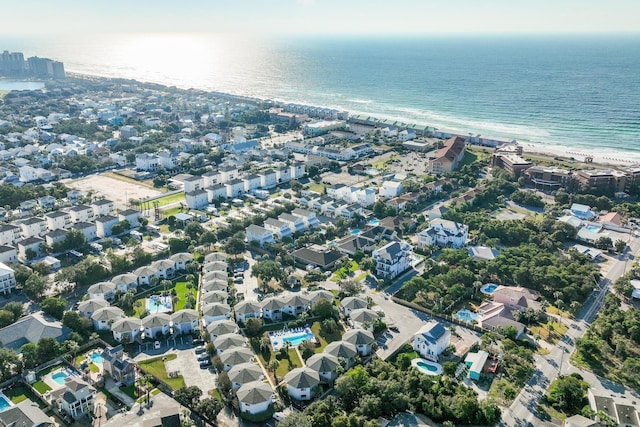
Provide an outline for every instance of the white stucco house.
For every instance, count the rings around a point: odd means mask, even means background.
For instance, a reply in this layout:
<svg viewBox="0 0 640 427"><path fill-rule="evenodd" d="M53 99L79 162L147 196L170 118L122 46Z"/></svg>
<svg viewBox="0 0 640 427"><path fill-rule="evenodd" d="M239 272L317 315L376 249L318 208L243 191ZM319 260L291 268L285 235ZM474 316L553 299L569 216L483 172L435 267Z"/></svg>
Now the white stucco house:
<svg viewBox="0 0 640 427"><path fill-rule="evenodd" d="M414 335L413 343L413 347L423 358L435 361L437 361L439 356L445 349L449 345L450 341L451 333L444 325L437 321L431 320L421 327L418 332Z"/></svg>

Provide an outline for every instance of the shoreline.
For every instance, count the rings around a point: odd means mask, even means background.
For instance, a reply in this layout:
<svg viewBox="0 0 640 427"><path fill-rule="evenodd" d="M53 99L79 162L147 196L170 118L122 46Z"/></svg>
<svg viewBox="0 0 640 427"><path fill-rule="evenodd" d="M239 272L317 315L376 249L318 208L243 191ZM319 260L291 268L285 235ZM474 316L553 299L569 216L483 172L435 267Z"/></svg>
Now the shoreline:
<svg viewBox="0 0 640 427"><path fill-rule="evenodd" d="M590 156L593 160L589 165L604 167L626 167L640 164L640 153L618 150L611 152L600 151L587 148L579 148L570 146L536 143L526 141L520 141L516 138L516 143L523 148L523 158L528 154L549 157L553 159L557 157L566 162L585 163L585 158ZM71 71L67 73L69 78L84 81L100 81L123 82L160 87L166 89L174 88L184 91L194 91L226 97L241 101L287 103L297 103L297 102L280 99L262 98L213 90L209 90L193 87L186 88L159 83L122 77L106 76ZM388 115L371 113L371 116L381 119L398 119ZM319 108L341 109L343 107L304 104ZM470 132L457 129L450 130L457 133L462 137L466 137ZM431 123L405 123L411 125L435 127ZM351 115L360 113L347 109L343 109ZM500 141L506 138L495 138Z"/></svg>

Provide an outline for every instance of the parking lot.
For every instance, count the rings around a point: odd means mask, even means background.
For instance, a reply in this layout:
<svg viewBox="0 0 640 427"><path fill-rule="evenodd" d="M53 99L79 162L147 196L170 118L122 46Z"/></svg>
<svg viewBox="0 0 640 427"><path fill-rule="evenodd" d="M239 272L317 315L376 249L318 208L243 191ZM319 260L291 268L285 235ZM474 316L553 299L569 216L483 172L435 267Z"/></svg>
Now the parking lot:
<svg viewBox="0 0 640 427"><path fill-rule="evenodd" d="M183 376L187 386L197 386L203 391L203 395L207 395L210 390L216 387L217 381L217 376L213 368L205 369L201 369L199 365L192 341L192 337L188 335L177 337L173 339L159 341L160 347L156 350L154 342L145 343L139 346L139 353L133 358L137 361L168 354L176 354L177 358L173 360L169 360L165 362L165 366L168 373L173 372Z"/></svg>

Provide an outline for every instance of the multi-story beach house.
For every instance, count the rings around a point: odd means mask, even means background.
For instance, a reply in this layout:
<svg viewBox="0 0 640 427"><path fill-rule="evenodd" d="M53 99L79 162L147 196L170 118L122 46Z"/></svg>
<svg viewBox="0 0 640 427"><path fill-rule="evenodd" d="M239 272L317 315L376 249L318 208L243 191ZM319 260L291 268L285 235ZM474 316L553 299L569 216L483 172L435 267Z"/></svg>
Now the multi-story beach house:
<svg viewBox="0 0 640 427"><path fill-rule="evenodd" d="M410 244L400 241L393 241L379 249L372 251L372 257L376 264L376 276L387 279L393 279L411 267L412 251Z"/></svg>

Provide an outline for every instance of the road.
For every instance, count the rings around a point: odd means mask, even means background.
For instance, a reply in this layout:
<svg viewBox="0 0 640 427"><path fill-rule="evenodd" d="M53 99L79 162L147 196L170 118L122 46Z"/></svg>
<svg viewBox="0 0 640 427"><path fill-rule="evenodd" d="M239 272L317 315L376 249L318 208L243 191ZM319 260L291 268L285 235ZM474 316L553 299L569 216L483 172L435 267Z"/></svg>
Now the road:
<svg viewBox="0 0 640 427"><path fill-rule="evenodd" d="M624 274L632 256L628 252L611 260L608 270L594 291L585 302L581 311L574 321L567 319L562 319L563 322L571 324L568 330L556 346L552 348L549 354L544 356L536 355L535 359L536 371L509 408L503 412L502 420L499 425L503 427L552 425L548 416L538 411L538 403L545 393L549 385L558 375L578 372L593 386L606 389L620 388L621 386L598 377L589 372L581 370L570 365L569 358L575 349L576 341L583 336L590 323L594 320L598 312L602 307L610 287L618 278ZM630 239L631 253L636 254L640 251L640 242L636 239Z"/></svg>

